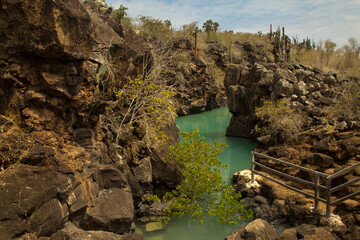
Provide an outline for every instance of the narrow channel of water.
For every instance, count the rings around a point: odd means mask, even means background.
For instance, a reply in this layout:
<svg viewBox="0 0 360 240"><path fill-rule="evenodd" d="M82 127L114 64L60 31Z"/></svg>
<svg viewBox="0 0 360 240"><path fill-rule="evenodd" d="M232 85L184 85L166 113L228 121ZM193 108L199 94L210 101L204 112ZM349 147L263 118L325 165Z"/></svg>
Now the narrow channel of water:
<svg viewBox="0 0 360 240"><path fill-rule="evenodd" d="M214 142L215 141L225 143L228 145L219 157L223 164L228 165L228 169L224 174L224 178L227 178L229 182L234 172L245 169L250 169L251 154L250 153L255 147L255 143L251 140L229 137L225 136L226 129L229 123L231 116L227 108L222 108L198 114L187 116L177 118L176 122L182 132L183 131L188 132L192 130L199 129L200 135L210 142ZM240 223L236 225L225 225L218 223L216 217L209 216L204 220L204 224L193 222L189 216L187 216L180 219L171 221L163 230L154 232L146 233L143 232L143 226L138 226L137 229L138 233L142 234L147 240L222 240L232 231L245 223Z"/></svg>

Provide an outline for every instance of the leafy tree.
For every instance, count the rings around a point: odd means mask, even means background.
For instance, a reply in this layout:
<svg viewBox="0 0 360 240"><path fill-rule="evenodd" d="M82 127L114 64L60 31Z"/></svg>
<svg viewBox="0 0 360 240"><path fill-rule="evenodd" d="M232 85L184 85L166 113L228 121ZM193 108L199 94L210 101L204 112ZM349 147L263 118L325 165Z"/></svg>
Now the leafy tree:
<svg viewBox="0 0 360 240"><path fill-rule="evenodd" d="M213 31L217 32L219 27L219 24L216 22L214 22L213 27Z"/></svg>
<svg viewBox="0 0 360 240"><path fill-rule="evenodd" d="M139 20L140 22L141 28L141 32L144 37L158 41L165 40L169 39L170 38L171 28L170 30L171 22L167 19L164 23L162 20L149 17L145 16L140 16Z"/></svg>
<svg viewBox="0 0 360 240"><path fill-rule="evenodd" d="M356 63L358 60L360 52L360 46L356 39L353 37L352 37L348 39L348 44L345 44L341 49L343 54L345 58L342 65L347 69L353 69L356 64Z"/></svg>
<svg viewBox="0 0 360 240"><path fill-rule="evenodd" d="M172 24L170 20L165 20L164 23L165 27L169 30L171 29Z"/></svg>
<svg viewBox="0 0 360 240"><path fill-rule="evenodd" d="M122 5L120 5L120 7L116 10L114 10L111 14L111 15L114 19L114 20L120 24L121 24L121 20L126 16L127 16L126 10L128 10L128 8L127 8Z"/></svg>
<svg viewBox="0 0 360 240"><path fill-rule="evenodd" d="M218 30L219 26L220 25L216 22L214 22L210 19L208 20L207 21L203 23L203 28L206 33L207 33L207 34L209 38L210 32L214 31L215 33Z"/></svg>
<svg viewBox="0 0 360 240"><path fill-rule="evenodd" d="M326 54L326 66L328 66L330 58L335 49L336 45L337 44L333 42L329 39L324 42L324 46Z"/></svg>
<svg viewBox="0 0 360 240"><path fill-rule="evenodd" d="M221 169L227 168L216 158L226 144L212 143L204 142L204 138L201 138L198 130L194 130L188 133L180 133L183 137L182 142L171 148L169 157L175 160L182 169L184 178L183 183L177 186L175 190L166 194L162 200L170 205L168 210L169 216L168 220L172 217L181 217L187 214L192 215L193 219L203 222L203 218L204 212L219 217L218 221L222 223L228 223L233 224L240 220L248 219L252 217L252 211L246 209L244 205L240 202L241 196L241 192L236 192L234 186L229 186L222 180Z"/></svg>

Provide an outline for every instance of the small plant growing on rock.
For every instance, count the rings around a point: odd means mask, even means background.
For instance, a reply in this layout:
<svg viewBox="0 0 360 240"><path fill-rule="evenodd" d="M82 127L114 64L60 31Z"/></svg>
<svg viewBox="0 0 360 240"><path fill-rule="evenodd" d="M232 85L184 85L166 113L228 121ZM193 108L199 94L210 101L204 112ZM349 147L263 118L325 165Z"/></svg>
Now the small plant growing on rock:
<svg viewBox="0 0 360 240"><path fill-rule="evenodd" d="M162 127L168 123L175 117L175 109L172 100L174 93L171 88L161 84L153 79L151 75L145 76L139 75L135 78L128 77L128 81L116 95L120 102L125 103L127 109L125 114L122 118L119 128L120 129L127 123L130 128L141 127L146 130L146 135L152 143L163 142L167 140L167 136L162 132Z"/></svg>
<svg viewBox="0 0 360 240"><path fill-rule="evenodd" d="M255 128L254 131L260 134L270 135L273 137L278 137L278 134L280 134L285 142L292 140L296 134L300 131L303 124L304 120L302 116L294 112L294 110L290 108L288 103L286 99L281 99L275 102L268 100L262 99L262 107L255 107L255 113L258 118L260 118L264 126L265 127L259 128Z"/></svg>
<svg viewBox="0 0 360 240"><path fill-rule="evenodd" d="M228 168L216 158L226 145L217 143L211 144L205 141L200 136L198 130L194 130L188 133L181 133L183 139L181 143L171 147L169 157L175 160L182 169L182 173L184 177L183 183L177 186L175 190L169 192L163 197L163 201L169 204L169 208L167 211L169 215L167 222L172 217L182 217L186 214L190 215L196 220L203 222L203 216L205 212L211 215L218 216L218 221L224 224L226 223L233 224L239 221L248 219L252 217L252 211L247 209L241 202L241 192L236 192L234 186L229 186L223 181L220 170Z"/></svg>

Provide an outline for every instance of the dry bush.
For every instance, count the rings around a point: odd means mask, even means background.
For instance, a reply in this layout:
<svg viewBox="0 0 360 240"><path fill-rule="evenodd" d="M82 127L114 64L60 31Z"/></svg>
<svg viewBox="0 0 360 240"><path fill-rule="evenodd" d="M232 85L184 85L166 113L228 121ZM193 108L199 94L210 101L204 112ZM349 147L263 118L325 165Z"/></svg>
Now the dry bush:
<svg viewBox="0 0 360 240"><path fill-rule="evenodd" d="M183 73L183 74L188 75L191 73L191 69L195 67L195 66L191 61L191 55L185 52L181 52L183 53L178 53L174 56L173 61L174 64L176 69Z"/></svg>
<svg viewBox="0 0 360 240"><path fill-rule="evenodd" d="M0 141L0 170L3 170L11 165L16 163L20 161L21 156L27 153L31 147L33 143L28 134L24 132L18 127L14 125L11 128L4 132L1 132ZM5 127L2 124L1 128Z"/></svg>
<svg viewBox="0 0 360 240"><path fill-rule="evenodd" d="M333 106L329 107L324 110L325 113L329 119L337 122L342 121L360 121L360 81L348 81L343 84L337 88L337 92L341 93L340 94L337 103Z"/></svg>
<svg viewBox="0 0 360 240"><path fill-rule="evenodd" d="M210 64L208 67L208 71L209 75L213 77L215 81L215 84L219 89L224 88L224 84L225 72L219 67L214 64Z"/></svg>
<svg viewBox="0 0 360 240"><path fill-rule="evenodd" d="M270 135L275 138L280 134L285 142L290 142L295 138L302 128L304 122L304 118L300 115L294 112L294 110L289 107L289 102L285 99L281 99L276 102L273 102L269 100L262 100L262 107L256 107L255 112L256 116L261 119L263 126L262 128L255 128L254 131L259 134L266 135Z"/></svg>
<svg viewBox="0 0 360 240"><path fill-rule="evenodd" d="M360 49L356 39L350 37L349 43L340 48L335 51L332 49L327 49L323 46L323 42L321 40L316 48L317 49L297 49L295 45L292 49L291 56L293 60L302 64L318 68L325 72L332 71L338 72L342 76L345 78L354 76L360 78L360 58L359 53Z"/></svg>

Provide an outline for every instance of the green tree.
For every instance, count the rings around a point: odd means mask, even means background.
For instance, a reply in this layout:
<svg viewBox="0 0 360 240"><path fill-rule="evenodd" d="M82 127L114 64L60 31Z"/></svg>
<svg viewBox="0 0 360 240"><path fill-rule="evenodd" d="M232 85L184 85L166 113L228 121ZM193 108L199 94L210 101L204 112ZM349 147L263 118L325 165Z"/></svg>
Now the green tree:
<svg viewBox="0 0 360 240"><path fill-rule="evenodd" d="M169 30L171 29L172 24L170 20L165 20L164 23L165 27Z"/></svg>
<svg viewBox="0 0 360 240"><path fill-rule="evenodd" d="M203 23L203 28L205 32L206 32L208 37L209 37L209 36L212 31L216 32L218 30L219 26L220 25L216 22L214 22L211 19L207 20L207 21Z"/></svg>
<svg viewBox="0 0 360 240"><path fill-rule="evenodd" d="M252 217L252 211L246 208L241 202L241 192L236 192L234 186L228 186L222 179L221 170L228 167L221 164L217 157L225 145L217 143L211 144L205 141L200 136L198 130L194 130L188 133L180 133L183 137L182 142L171 148L169 157L175 160L182 169L182 173L184 177L183 183L177 186L175 190L166 194L163 199L169 206L169 216L168 221L172 217L181 217L187 214L192 215L193 219L203 222L203 218L204 212L219 217L218 221L222 223L228 223L232 224L238 221L248 219Z"/></svg>
<svg viewBox="0 0 360 240"><path fill-rule="evenodd" d="M217 32L219 28L219 24L216 22L214 22L213 27L213 31L216 32Z"/></svg>
<svg viewBox="0 0 360 240"><path fill-rule="evenodd" d="M122 5L120 5L120 7L112 12L111 15L115 21L119 23L120 24L121 24L121 20L126 16L127 16L126 10L128 10L128 8L127 8Z"/></svg>

